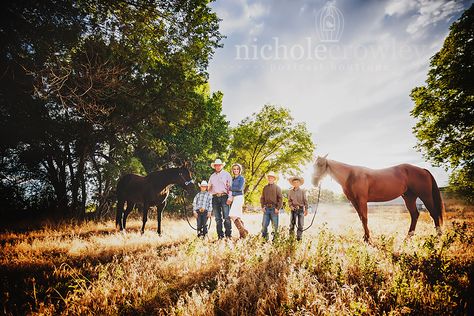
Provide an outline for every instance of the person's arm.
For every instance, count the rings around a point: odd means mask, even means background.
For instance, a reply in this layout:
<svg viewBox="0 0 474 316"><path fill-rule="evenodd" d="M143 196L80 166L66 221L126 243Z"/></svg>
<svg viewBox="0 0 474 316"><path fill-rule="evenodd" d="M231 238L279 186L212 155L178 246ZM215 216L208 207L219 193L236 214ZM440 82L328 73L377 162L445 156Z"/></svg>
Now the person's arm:
<svg viewBox="0 0 474 316"><path fill-rule="evenodd" d="M308 213L308 203L307 199L306 192L307 191L303 190L303 196L304 212L305 217Z"/></svg>
<svg viewBox="0 0 474 316"><path fill-rule="evenodd" d="M307 209L308 207L308 202L306 192L307 191L303 190L303 203L305 208Z"/></svg>
<svg viewBox="0 0 474 316"><path fill-rule="evenodd" d="M193 200L193 211L197 210L197 202L198 194L200 193L196 194Z"/></svg>
<svg viewBox="0 0 474 316"><path fill-rule="evenodd" d="M211 216L212 212L212 195L210 194L208 194L207 204L208 216L209 217Z"/></svg>
<svg viewBox="0 0 474 316"><path fill-rule="evenodd" d="M208 188L207 188L209 193L212 194L212 179L213 175L211 175L208 182Z"/></svg>
<svg viewBox="0 0 474 316"><path fill-rule="evenodd" d="M265 190L265 186L262 191L261 197L260 198L260 202L262 210L262 211L266 210L264 208L265 196L264 198Z"/></svg>
<svg viewBox="0 0 474 316"><path fill-rule="evenodd" d="M292 190L291 188L289 191L288 189L288 206L290 209L291 211L292 209L293 201L293 197Z"/></svg>
<svg viewBox="0 0 474 316"><path fill-rule="evenodd" d="M282 192L280 187L278 185L277 188L277 205L278 209L281 209L282 207L282 203L283 201L282 196Z"/></svg>
<svg viewBox="0 0 474 316"><path fill-rule="evenodd" d="M227 193L230 197L232 194L231 188L232 184L232 176L227 171L226 176L226 187Z"/></svg>

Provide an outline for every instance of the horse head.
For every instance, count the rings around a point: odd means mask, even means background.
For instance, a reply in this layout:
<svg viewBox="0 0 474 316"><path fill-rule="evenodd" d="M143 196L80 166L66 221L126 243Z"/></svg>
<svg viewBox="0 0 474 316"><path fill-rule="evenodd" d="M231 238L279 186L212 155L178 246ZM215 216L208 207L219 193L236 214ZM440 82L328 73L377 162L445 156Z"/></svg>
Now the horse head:
<svg viewBox="0 0 474 316"><path fill-rule="evenodd" d="M328 154L324 155L326 156L318 156L315 162L314 167L313 179L312 180L313 185L317 186L321 180L326 174L328 170L327 158Z"/></svg>
<svg viewBox="0 0 474 316"><path fill-rule="evenodd" d="M191 166L191 163L187 162L184 162L182 166L178 168L178 177L177 184L181 186L190 194L194 193L194 182L192 178L192 174L190 170Z"/></svg>

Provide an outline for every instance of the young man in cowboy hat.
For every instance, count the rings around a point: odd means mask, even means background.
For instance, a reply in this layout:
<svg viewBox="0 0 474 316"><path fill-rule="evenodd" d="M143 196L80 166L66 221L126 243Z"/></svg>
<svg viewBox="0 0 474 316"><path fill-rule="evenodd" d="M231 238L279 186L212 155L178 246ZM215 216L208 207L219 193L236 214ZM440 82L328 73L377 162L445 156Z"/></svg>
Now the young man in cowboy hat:
<svg viewBox="0 0 474 316"><path fill-rule="evenodd" d="M266 175L268 183L263 189L262 194L260 200L261 205L263 214L262 229L262 236L266 239L268 239L268 226L270 222L272 222L273 230L272 234L274 240L277 235L279 220L279 211L282 207L282 195L281 188L274 182L278 179L274 172L270 172Z"/></svg>
<svg viewBox="0 0 474 316"><path fill-rule="evenodd" d="M207 181L204 180L199 184L200 188L200 192L198 192L194 198L193 203L193 211L194 215L197 220L197 231L198 237L204 238L207 234L207 219L210 218L212 209L212 196L207 190L208 185Z"/></svg>
<svg viewBox="0 0 474 316"><path fill-rule="evenodd" d="M216 171L211 176L209 180L209 193L213 195L212 201L212 205L215 218L218 237L220 239L224 238L223 223L224 221L225 237L230 238L232 231L231 220L229 216L229 202L228 204L230 186L232 182L232 176L222 168L226 165L220 159L216 159L210 166Z"/></svg>
<svg viewBox="0 0 474 316"><path fill-rule="evenodd" d="M289 181L293 188L288 191L288 203L291 210L290 235L294 235L294 227L297 222L297 240L301 240L302 238L304 222L304 218L308 213L308 204L305 191L299 187L304 183L304 179L302 177L294 176L289 179Z"/></svg>

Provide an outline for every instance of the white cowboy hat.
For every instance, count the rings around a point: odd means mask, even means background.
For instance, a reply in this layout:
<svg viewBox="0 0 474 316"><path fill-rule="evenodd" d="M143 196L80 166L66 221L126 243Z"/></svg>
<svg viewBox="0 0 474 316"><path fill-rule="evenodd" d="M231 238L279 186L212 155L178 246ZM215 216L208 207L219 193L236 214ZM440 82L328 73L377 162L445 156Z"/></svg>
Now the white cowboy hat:
<svg viewBox="0 0 474 316"><path fill-rule="evenodd" d="M299 180L301 185L305 184L304 183L304 178L303 178L299 176L293 176L288 179L288 180L291 185L293 185L293 181L295 180Z"/></svg>
<svg viewBox="0 0 474 316"><path fill-rule="evenodd" d="M270 177L270 176L275 178L275 180L278 178L276 174L272 171L271 171L267 173L266 176L267 178Z"/></svg>
<svg viewBox="0 0 474 316"><path fill-rule="evenodd" d="M212 163L211 164L211 168L214 168L214 165L220 165L225 166L225 163L222 162L221 159L217 159Z"/></svg>
<svg viewBox="0 0 474 316"><path fill-rule="evenodd" d="M242 173L243 169L242 165L238 163L233 163L231 167L232 168L235 166L239 167L240 173Z"/></svg>
<svg viewBox="0 0 474 316"><path fill-rule="evenodd" d="M200 184L199 185L200 187L205 186L207 187L208 186L208 182L206 180L202 180Z"/></svg>

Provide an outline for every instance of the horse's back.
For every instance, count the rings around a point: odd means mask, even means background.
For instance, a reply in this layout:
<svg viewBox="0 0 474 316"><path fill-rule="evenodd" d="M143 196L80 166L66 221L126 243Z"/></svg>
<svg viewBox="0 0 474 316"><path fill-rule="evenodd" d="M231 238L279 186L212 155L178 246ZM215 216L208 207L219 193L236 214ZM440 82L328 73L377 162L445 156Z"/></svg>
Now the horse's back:
<svg viewBox="0 0 474 316"><path fill-rule="evenodd" d="M124 174L119 180L117 184L117 195L119 199L127 200L132 199L138 199L143 187L143 183L145 182L145 177L139 175L133 174Z"/></svg>
<svg viewBox="0 0 474 316"><path fill-rule="evenodd" d="M368 200L373 202L388 201L400 196L410 190L419 191L421 186L429 185L427 181L429 176L426 170L410 164L401 164L390 167L381 169L373 169L365 168L361 169L367 178L368 188Z"/></svg>

